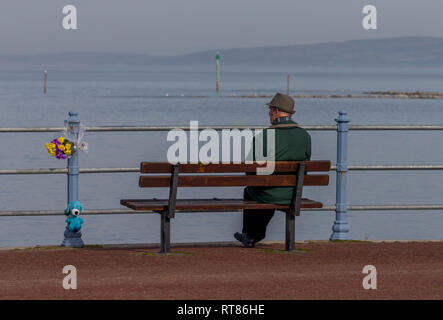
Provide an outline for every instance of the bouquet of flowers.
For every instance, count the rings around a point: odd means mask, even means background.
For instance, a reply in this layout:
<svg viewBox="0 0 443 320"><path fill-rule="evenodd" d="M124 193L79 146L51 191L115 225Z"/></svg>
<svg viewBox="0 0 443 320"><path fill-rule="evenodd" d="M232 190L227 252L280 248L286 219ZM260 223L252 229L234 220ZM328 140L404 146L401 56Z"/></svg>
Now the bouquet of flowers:
<svg viewBox="0 0 443 320"><path fill-rule="evenodd" d="M66 159L75 153L75 148L73 143L69 140L63 137L59 137L59 138L54 139L48 143L45 144L47 150L50 155L58 159Z"/></svg>

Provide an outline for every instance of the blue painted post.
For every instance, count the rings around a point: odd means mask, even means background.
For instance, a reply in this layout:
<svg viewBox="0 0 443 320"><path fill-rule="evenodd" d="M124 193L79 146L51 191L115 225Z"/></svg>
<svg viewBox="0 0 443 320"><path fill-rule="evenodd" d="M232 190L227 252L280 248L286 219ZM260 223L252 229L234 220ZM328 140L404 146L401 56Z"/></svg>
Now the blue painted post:
<svg viewBox="0 0 443 320"><path fill-rule="evenodd" d="M333 232L329 240L350 240L349 231L349 226L346 220L347 208L346 185L346 178L348 169L347 158L347 140L350 120L345 111L340 111L338 119L334 119L337 123L337 167L336 190L336 216L334 224L332 228Z"/></svg>
<svg viewBox="0 0 443 320"><path fill-rule="evenodd" d="M67 184L68 188L67 193L67 202L68 204L73 201L78 201L78 178L79 174L78 155L79 151L77 149L72 156L68 159L68 180ZM80 122L77 118L78 114L74 112L69 112L69 117L67 121L66 119L68 133L67 135L69 140L77 141L79 133L80 127Z"/></svg>
<svg viewBox="0 0 443 320"><path fill-rule="evenodd" d="M74 153L68 160L68 164L67 193L67 202L68 204L73 201L78 201L78 189L79 167L78 160L79 152L78 148ZM69 112L69 118L65 121L65 125L67 129L66 135L67 139L73 142L77 142L79 134L80 128L80 121L76 112ZM76 232L69 231L67 227L64 234L65 238L61 246L74 247L83 247L84 245L82 240L80 231Z"/></svg>

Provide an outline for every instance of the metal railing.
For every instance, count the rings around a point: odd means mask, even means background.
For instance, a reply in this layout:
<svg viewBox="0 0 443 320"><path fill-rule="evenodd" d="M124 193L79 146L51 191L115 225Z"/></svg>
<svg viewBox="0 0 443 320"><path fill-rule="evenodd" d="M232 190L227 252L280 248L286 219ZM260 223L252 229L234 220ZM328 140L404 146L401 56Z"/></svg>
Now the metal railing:
<svg viewBox="0 0 443 320"><path fill-rule="evenodd" d="M187 131L190 130L189 126L97 126L93 127L88 127L84 129L89 132L129 132L158 131L169 131L175 129L179 129ZM412 131L416 130L420 131L425 130L435 130L439 131L443 130L443 126L435 125L350 125L348 130L376 131L387 130L405 130ZM25 133L48 132L58 132L63 131L66 127L41 127L19 128L10 128L4 127L0 129L0 133ZM252 125L249 126L245 125L215 126L199 126L198 130L212 129L216 130L231 129L265 129L270 126ZM309 131L337 131L337 125L308 125L302 127Z"/></svg>
<svg viewBox="0 0 443 320"><path fill-rule="evenodd" d="M348 211L377 211L408 210L443 210L443 205L351 205L346 207ZM61 210L23 210L19 211L15 210L13 211L0 211L0 217L25 216L59 216L65 213ZM158 213L150 210L143 211L124 209L96 209L90 210L88 209L83 215L106 215L129 214ZM303 211L335 211L337 206L331 205L320 208L304 208ZM241 212L243 210L231 210L228 212L233 212L237 211ZM208 212L208 210L204 210L203 212ZM192 211L196 213L200 211ZM215 212L221 212L220 210Z"/></svg>
<svg viewBox="0 0 443 320"><path fill-rule="evenodd" d="M408 170L443 170L443 165L358 165L352 166L347 164L347 136L349 130L363 130L367 131L392 130L436 130L443 131L443 126L431 125L398 125L394 126L384 125L380 126L374 125L369 126L363 125L349 125L350 121L345 111L340 111L338 119L336 119L337 125L320 125L302 126L309 131L337 131L337 165L331 167L332 170L337 172L336 187L336 204L325 206L319 209L302 209L306 211L335 211L336 213L331 239L349 239L349 227L346 221L346 211L398 210L443 210L443 204L415 205L348 205L346 199L346 179L347 171ZM93 132L154 132L178 129L189 131L190 127L182 126L96 126L94 127L86 127L84 131ZM28 175L51 174L71 174L69 164L67 168L42 168L20 169L0 169L0 175ZM135 173L140 172L140 167L121 167L119 168L77 168L75 175L97 173ZM63 210L23 210L19 211L0 211L0 216L44 216L63 215ZM67 127L34 127L32 128L0 128L0 133L25 133L48 132L61 132ZM86 214L90 215L111 214L139 214L150 213L154 211L138 211L123 209L98 209L94 210L87 210ZM269 126L236 126L199 126L198 130L212 129L216 130L233 129L265 129ZM73 186L68 181L68 196Z"/></svg>
<svg viewBox="0 0 443 320"><path fill-rule="evenodd" d="M362 165L358 166L348 166L348 171L373 171L386 170L390 171L401 170L443 170L443 165L371 165ZM0 175L33 175L56 174L68 174L68 168L35 168L33 169L8 169L0 170ZM140 172L140 167L114 167L112 168L80 168L79 172L84 174L99 173L135 173ZM334 165L330 167L332 171L336 171L338 167Z"/></svg>

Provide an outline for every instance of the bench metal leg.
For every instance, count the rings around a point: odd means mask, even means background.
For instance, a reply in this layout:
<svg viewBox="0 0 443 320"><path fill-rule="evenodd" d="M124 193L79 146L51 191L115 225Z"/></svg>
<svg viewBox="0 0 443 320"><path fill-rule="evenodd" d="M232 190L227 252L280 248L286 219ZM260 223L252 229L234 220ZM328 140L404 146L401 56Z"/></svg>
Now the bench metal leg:
<svg viewBox="0 0 443 320"><path fill-rule="evenodd" d="M170 218L168 217L166 212L162 212L161 215L161 253L169 253L170 251Z"/></svg>
<svg viewBox="0 0 443 320"><path fill-rule="evenodd" d="M285 246L285 250L288 251L294 250L295 246L295 216L292 212L288 211L287 213L286 211L286 235Z"/></svg>
<svg viewBox="0 0 443 320"><path fill-rule="evenodd" d="M286 250L289 251L294 250L295 246L295 216L299 216L301 207L303 186L304 182L305 170L305 162L300 162L297 172L297 180L296 185L293 190L293 194L290 207L292 207L286 213Z"/></svg>
<svg viewBox="0 0 443 320"><path fill-rule="evenodd" d="M302 195L304 181L305 171L305 163L304 162L300 163L299 168L297 174L297 181L292 201L292 207L294 211L296 216L299 216L301 207Z"/></svg>

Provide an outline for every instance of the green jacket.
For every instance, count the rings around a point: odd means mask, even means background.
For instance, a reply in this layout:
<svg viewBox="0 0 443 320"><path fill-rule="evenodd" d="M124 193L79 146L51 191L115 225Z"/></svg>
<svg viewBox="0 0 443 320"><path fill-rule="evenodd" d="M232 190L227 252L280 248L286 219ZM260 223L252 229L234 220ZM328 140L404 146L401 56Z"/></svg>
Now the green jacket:
<svg viewBox="0 0 443 320"><path fill-rule="evenodd" d="M291 120L280 122L278 125L270 127L275 129L275 161L287 161L294 160L304 161L310 160L311 156L311 138L308 132L304 129L293 125L297 124ZM258 202L271 203L285 205L290 204L293 192L293 187L247 187L246 190L247 194L254 200ZM265 153L266 155L267 147L267 128L263 132L263 141ZM254 138L252 152L254 152L253 157L254 161L256 160L255 153L255 140Z"/></svg>

